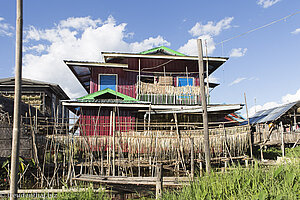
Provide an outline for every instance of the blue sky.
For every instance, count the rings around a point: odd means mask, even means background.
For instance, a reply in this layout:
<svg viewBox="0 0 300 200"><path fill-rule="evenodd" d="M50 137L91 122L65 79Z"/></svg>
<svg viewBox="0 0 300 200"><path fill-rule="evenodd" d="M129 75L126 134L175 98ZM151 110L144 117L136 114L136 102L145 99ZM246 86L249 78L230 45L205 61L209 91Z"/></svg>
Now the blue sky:
<svg viewBox="0 0 300 200"><path fill-rule="evenodd" d="M61 60L65 59L102 61L100 51L137 52L162 45L189 55L196 54L195 42L198 37L208 40L209 56L226 56L231 57L223 66L214 73L211 79L217 81L222 84L211 93L213 103L244 103L244 92L246 93L249 107L252 113L257 110L300 99L300 83L299 79L300 69L299 51L300 45L300 13L272 25L224 43L222 47L219 43L225 40L284 17L296 12L300 11L300 0L219 0L201 1L197 0L185 1L142 1L132 0L128 1L114 0L109 1L95 0L82 1L78 0L53 0L49 1L28 0L24 2L24 52L23 75L28 78L60 84L71 97L77 97L85 94L83 89ZM15 29L15 1L7 0L0 0L0 78L13 76L14 67Z"/></svg>

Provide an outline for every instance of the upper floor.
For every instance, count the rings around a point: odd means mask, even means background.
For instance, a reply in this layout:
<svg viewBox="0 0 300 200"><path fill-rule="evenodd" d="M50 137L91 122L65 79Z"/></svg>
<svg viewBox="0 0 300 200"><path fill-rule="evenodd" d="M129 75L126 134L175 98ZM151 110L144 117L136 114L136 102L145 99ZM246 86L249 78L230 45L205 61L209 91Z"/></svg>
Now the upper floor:
<svg viewBox="0 0 300 200"><path fill-rule="evenodd" d="M200 88L198 60L198 56L187 56L165 47L159 47L139 53L117 53L101 52L105 62L93 62L71 61L64 61L71 70L88 93L93 93L108 88L131 97L154 104L200 105ZM220 57L204 57L205 77L211 74L229 59L228 58ZM205 83L206 91L217 86L217 83Z"/></svg>

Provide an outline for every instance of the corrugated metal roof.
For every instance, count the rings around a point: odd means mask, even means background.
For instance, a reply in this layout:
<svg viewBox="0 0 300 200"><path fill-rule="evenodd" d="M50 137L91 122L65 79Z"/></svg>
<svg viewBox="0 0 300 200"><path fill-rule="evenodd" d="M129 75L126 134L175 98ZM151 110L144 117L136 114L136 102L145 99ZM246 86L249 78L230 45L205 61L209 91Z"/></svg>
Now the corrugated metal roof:
<svg viewBox="0 0 300 200"><path fill-rule="evenodd" d="M249 119L250 123L251 124L264 123L273 121L278 119L290 109L299 102L294 102L292 103L291 103L276 107L267 110L263 110L258 112L253 116Z"/></svg>

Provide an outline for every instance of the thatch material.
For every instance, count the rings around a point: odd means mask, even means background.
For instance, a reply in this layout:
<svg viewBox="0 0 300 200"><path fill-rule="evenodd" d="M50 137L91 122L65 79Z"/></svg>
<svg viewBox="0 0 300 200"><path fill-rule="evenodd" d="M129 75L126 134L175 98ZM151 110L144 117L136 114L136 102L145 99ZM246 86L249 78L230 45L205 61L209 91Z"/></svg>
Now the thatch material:
<svg viewBox="0 0 300 200"><path fill-rule="evenodd" d="M141 94L157 94L176 95L200 95L200 87L195 86L191 86L175 87L170 85L166 85L154 83L155 84L149 83L145 83L141 82Z"/></svg>

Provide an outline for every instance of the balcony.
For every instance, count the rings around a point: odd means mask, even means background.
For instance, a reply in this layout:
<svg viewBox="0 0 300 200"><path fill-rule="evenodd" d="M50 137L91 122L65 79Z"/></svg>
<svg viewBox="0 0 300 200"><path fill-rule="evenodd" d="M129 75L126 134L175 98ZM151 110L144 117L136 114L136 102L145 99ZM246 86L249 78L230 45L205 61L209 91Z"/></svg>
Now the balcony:
<svg viewBox="0 0 300 200"><path fill-rule="evenodd" d="M201 105L200 87L194 86L188 86L176 87L169 85L162 85L154 83L145 83L141 82L140 93L140 95L138 95L138 99L142 101L145 101L150 102L153 104L161 104L182 105Z"/></svg>

